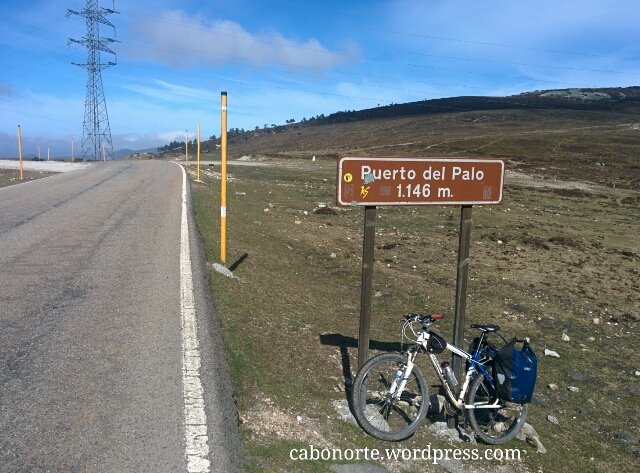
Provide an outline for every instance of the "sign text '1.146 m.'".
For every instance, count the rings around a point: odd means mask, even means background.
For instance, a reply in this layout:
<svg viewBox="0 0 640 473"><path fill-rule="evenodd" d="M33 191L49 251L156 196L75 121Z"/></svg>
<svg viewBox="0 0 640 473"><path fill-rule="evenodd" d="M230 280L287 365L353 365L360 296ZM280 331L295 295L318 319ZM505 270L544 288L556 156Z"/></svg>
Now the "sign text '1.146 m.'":
<svg viewBox="0 0 640 473"><path fill-rule="evenodd" d="M485 158L454 158L372 157L340 157L338 163L337 204L344 206L409 205L481 205L500 204L502 200L504 169L504 160Z"/></svg>

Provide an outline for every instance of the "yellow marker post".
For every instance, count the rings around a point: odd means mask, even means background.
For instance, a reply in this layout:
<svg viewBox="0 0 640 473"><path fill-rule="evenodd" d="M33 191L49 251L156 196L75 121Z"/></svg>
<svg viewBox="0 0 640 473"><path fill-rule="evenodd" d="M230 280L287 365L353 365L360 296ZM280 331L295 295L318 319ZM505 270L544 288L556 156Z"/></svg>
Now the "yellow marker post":
<svg viewBox="0 0 640 473"><path fill-rule="evenodd" d="M106 158L104 144L102 146L103 162L106 162Z"/></svg>
<svg viewBox="0 0 640 473"><path fill-rule="evenodd" d="M40 148L40 145L38 145L38 158L39 162L41 158Z"/></svg>
<svg viewBox="0 0 640 473"><path fill-rule="evenodd" d="M50 148L48 148L48 157L47 161L51 160L50 159Z"/></svg>
<svg viewBox="0 0 640 473"><path fill-rule="evenodd" d="M220 245L221 255L221 263L224 267L226 264L226 212L227 208L226 195L227 190L226 188L227 178L226 174L227 156L227 93L222 91L221 96L222 107L221 108L221 221L220 225L221 235L221 241Z"/></svg>
<svg viewBox="0 0 640 473"><path fill-rule="evenodd" d="M197 179L199 182L200 178L200 124L198 124L198 128L197 145Z"/></svg>
<svg viewBox="0 0 640 473"><path fill-rule="evenodd" d="M188 167L188 130L185 131L186 135L185 149L186 155L186 164Z"/></svg>
<svg viewBox="0 0 640 473"><path fill-rule="evenodd" d="M72 138L72 164L74 161L74 141Z"/></svg>
<svg viewBox="0 0 640 473"><path fill-rule="evenodd" d="M18 125L18 139L19 159L20 179L21 180L23 180L23 172L22 155L21 138L21 134L20 125Z"/></svg>

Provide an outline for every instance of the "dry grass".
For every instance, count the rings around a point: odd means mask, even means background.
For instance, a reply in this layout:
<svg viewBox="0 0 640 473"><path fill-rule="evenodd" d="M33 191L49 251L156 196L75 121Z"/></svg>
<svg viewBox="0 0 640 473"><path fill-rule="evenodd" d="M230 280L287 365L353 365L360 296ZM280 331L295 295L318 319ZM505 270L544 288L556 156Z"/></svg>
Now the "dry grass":
<svg viewBox="0 0 640 473"><path fill-rule="evenodd" d="M53 173L44 172L40 171L23 171L23 181L20 180L20 174L19 170L7 169L0 169L0 187L5 187L36 179L38 179L52 175Z"/></svg>
<svg viewBox="0 0 640 473"><path fill-rule="evenodd" d="M273 130L254 131L229 136L229 157L238 158L245 155L270 157L276 159L292 158L310 160L312 156L322 159L334 160L338 155L443 156L480 156L503 157L510 159L514 171L535 172L550 179L579 180L604 186L636 189L640 188L640 169L638 143L640 136L640 105L633 102L623 106L606 108L600 105L584 105L583 109L527 108L469 111L453 111L445 109L423 114L402 115L403 106L399 105L398 115L392 115L385 118L366 119L366 111L351 113L362 118L349 123L325 124L321 121L290 125ZM475 104L471 103L458 109L465 110ZM563 101L556 101L555 106L566 105Z"/></svg>
<svg viewBox="0 0 640 473"><path fill-rule="evenodd" d="M507 186L503 207L474 207L467 323L497 322L506 336L530 336L541 361L536 399L528 415L549 453L540 455L525 443L515 440L508 446L528 450L523 462L513 471L631 471L637 466L637 455L628 452L629 445L615 438L621 428L639 438L638 424L640 381L634 348L640 334L638 289L638 220L640 210L637 192L618 188L599 187L593 191ZM356 427L339 420L331 403L345 397L343 378L354 375L358 321L363 223L361 209L337 210L335 215L313 213L318 204L335 201L335 164L323 161L312 171L278 167L233 167L235 182L229 183L228 224L228 263L240 280L230 280L212 272L212 288L224 334L241 419L253 412L275 412L285 427L277 429L246 423L241 428L246 440L247 468L252 471L327 471L328 464L295 463L288 460L288 449L312 440L342 447L397 447L367 437ZM375 301L371 335L373 351L394 348L400 339L398 316L407 310L443 312L450 316L438 327L446 338L451 338L460 209L443 207L417 208L390 207L378 209L374 279ZM194 184L198 222L207 244L210 262L218 261L218 181L205 176L205 184ZM429 419L413 438L401 444L406 447L448 446L428 430ZM287 425L299 415L312 431L307 438L288 434ZM410 471L439 471L436 466L408 463L392 466ZM559 352L560 359L542 356L545 348ZM559 426L545 420L548 414L558 417ZM559 385L558 392L547 389L550 382ZM571 338L569 342L560 341L563 331ZM580 388L578 394L567 389L570 385ZM435 380L425 365L428 378Z"/></svg>

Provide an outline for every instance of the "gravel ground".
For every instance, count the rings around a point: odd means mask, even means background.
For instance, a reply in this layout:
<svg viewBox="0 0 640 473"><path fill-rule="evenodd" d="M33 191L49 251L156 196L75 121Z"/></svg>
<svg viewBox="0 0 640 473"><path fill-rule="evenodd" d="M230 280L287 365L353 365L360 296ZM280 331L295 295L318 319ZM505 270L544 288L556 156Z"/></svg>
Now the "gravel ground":
<svg viewBox="0 0 640 473"><path fill-rule="evenodd" d="M73 163L50 161L39 161L23 160L23 169L31 171L63 172L69 172L87 168L92 164L83 162ZM15 159L0 159L0 168L9 169L19 169L19 160Z"/></svg>

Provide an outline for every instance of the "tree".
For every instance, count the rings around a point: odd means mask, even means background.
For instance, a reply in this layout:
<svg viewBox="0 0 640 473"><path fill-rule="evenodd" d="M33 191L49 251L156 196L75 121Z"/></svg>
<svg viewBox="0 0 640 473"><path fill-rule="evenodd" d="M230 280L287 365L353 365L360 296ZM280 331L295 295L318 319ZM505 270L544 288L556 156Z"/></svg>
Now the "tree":
<svg viewBox="0 0 640 473"><path fill-rule="evenodd" d="M211 135L209 139L210 140L216 140L216 136L215 135Z"/></svg>

